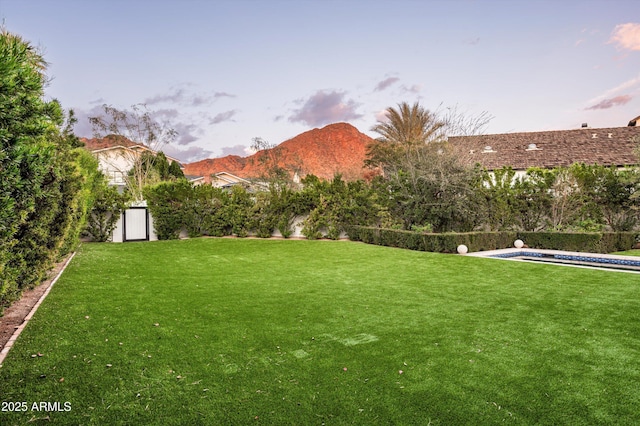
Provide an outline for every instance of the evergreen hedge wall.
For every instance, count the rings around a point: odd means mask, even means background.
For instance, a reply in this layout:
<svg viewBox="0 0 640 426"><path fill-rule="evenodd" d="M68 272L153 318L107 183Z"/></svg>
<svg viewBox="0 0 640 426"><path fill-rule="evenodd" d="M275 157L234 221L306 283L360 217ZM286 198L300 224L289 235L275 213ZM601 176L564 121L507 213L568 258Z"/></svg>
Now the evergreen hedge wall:
<svg viewBox="0 0 640 426"><path fill-rule="evenodd" d="M455 253L458 245L463 244L467 246L470 251L483 251L511 247L517 238L517 232L478 232L456 233L428 233L372 227L353 226L348 229L349 238L354 241L361 241L367 243L423 251L446 253Z"/></svg>
<svg viewBox="0 0 640 426"><path fill-rule="evenodd" d="M78 147L80 141L71 133L69 125L64 128L65 117L58 101L44 101L45 70L46 64L37 51L20 37L1 29L0 34L0 311L20 296L21 290L40 283L55 260L75 248L91 200L83 188L92 173L97 171L97 165L86 161Z"/></svg>
<svg viewBox="0 0 640 426"><path fill-rule="evenodd" d="M585 233L538 232L519 232L518 237L523 240L528 247L534 248L599 253L608 253L628 250L634 247L638 239L639 232L607 232Z"/></svg>
<svg viewBox="0 0 640 426"><path fill-rule="evenodd" d="M463 244L467 246L470 252L483 251L513 247L513 243L517 239L523 240L527 246L532 248L601 253L608 253L632 249L639 237L639 233L635 232L566 233L556 232L517 232L513 231L503 232L433 233L425 233L410 231L359 226L353 226L348 229L349 238L354 241L361 241L365 243L423 251L446 253L455 253L458 245Z"/></svg>

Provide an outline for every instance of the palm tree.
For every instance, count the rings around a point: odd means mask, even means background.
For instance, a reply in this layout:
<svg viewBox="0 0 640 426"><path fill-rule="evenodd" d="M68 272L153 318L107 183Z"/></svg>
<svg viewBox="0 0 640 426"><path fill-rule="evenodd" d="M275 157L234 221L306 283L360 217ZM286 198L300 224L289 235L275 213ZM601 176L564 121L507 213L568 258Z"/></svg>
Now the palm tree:
<svg viewBox="0 0 640 426"><path fill-rule="evenodd" d="M408 164L417 161L416 156L421 157L426 153L425 148L429 143L441 141L445 123L434 114L420 106L417 102L411 106L407 102L398 104L398 109L391 107L387 109L387 121L376 124L371 130L381 135L367 147L365 166L379 170L385 175L393 170L401 168L406 170Z"/></svg>
<svg viewBox="0 0 640 426"><path fill-rule="evenodd" d="M381 135L377 140L381 142L391 143L395 143L403 145L423 145L435 140L440 139L441 130L445 124L437 118L434 114L420 106L417 102L411 106L407 102L398 104L398 109L391 107L387 109L388 122L380 122L374 126L371 130Z"/></svg>

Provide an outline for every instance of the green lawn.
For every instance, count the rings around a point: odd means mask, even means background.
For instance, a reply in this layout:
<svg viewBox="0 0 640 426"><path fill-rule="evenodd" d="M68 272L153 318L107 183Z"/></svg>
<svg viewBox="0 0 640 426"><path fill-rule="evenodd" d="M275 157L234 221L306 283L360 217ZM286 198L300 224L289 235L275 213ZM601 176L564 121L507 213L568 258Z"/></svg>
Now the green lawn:
<svg viewBox="0 0 640 426"><path fill-rule="evenodd" d="M614 254L620 255L635 256L640 256L640 250L636 249L634 249L632 250L624 251L613 253Z"/></svg>
<svg viewBox="0 0 640 426"><path fill-rule="evenodd" d="M555 425L640 424L640 275L548 265L416 252L349 242L221 239L195 239L169 242L84 245L17 342L0 370L0 392L4 410L11 402L27 402L28 412L0 412L0 424L118 424L137 425L308 424L419 425L542 424ZM33 411L33 402L59 402L61 411Z"/></svg>

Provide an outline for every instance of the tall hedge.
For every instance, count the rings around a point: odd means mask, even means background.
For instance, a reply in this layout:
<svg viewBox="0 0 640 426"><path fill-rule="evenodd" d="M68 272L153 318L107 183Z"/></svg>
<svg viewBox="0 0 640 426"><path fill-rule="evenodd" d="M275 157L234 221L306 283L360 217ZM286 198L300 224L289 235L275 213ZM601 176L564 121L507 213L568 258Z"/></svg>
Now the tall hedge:
<svg viewBox="0 0 640 426"><path fill-rule="evenodd" d="M157 236L161 240L174 239L178 238L182 229L186 227L190 212L188 212L189 202L193 197L194 190L191 184L186 180L180 180L176 181L168 181L144 188L144 196L147 201L150 212L154 219L154 225Z"/></svg>
<svg viewBox="0 0 640 426"><path fill-rule="evenodd" d="M36 50L20 37L3 30L0 34L0 288L0 309L18 297L22 289L38 283L59 255L75 247L84 207L79 195L85 180L78 168L78 159L73 150L77 145L77 139L70 133L63 131L64 115L58 101L44 101L44 92L46 63Z"/></svg>

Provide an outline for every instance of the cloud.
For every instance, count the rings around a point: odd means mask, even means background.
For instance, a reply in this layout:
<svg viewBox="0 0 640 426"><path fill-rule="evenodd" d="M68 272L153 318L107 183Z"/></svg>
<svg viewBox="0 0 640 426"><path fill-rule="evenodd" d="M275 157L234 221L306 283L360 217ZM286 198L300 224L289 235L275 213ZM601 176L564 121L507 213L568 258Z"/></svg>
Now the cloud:
<svg viewBox="0 0 640 426"><path fill-rule="evenodd" d="M243 157L254 153L251 149L251 148L245 145L239 144L231 147L223 147L222 150L222 156L235 155L241 156Z"/></svg>
<svg viewBox="0 0 640 426"><path fill-rule="evenodd" d="M235 95L224 92L215 92L213 95L214 98L227 97L234 98L237 96Z"/></svg>
<svg viewBox="0 0 640 426"><path fill-rule="evenodd" d="M150 112L154 119L161 121L164 121L177 118L179 116L179 112L177 109L173 108L171 109L161 109Z"/></svg>
<svg viewBox="0 0 640 426"><path fill-rule="evenodd" d="M192 146L185 149L180 149L174 146L167 146L163 148L163 152L169 156L177 159L184 163L189 163L194 162L208 158L212 158L213 152L198 146Z"/></svg>
<svg viewBox="0 0 640 426"><path fill-rule="evenodd" d="M88 117L92 117L104 115L104 110L102 105L97 105L88 110L86 110L73 108L77 122L74 127L74 134L80 137L92 138L94 137L94 133Z"/></svg>
<svg viewBox="0 0 640 426"><path fill-rule="evenodd" d="M609 92L615 92L629 89L639 84L640 84L640 73L639 75L631 79L624 82L618 86L610 90Z"/></svg>
<svg viewBox="0 0 640 426"><path fill-rule="evenodd" d="M374 90L377 91L381 91L386 89L392 85L400 80L398 77L390 77L383 80L377 84Z"/></svg>
<svg viewBox="0 0 640 426"><path fill-rule="evenodd" d="M149 105L153 105L161 103L180 103L184 101L186 95L184 89L174 89L172 92L164 94L156 95L152 97L147 98L144 100L144 104Z"/></svg>
<svg viewBox="0 0 640 426"><path fill-rule="evenodd" d="M166 103L170 103L179 104L185 106L194 106L194 107L211 104L219 98L228 97L232 98L236 96L225 92L215 92L211 94L194 94L182 88L172 88L168 93L156 95L145 99L143 103L148 106Z"/></svg>
<svg viewBox="0 0 640 426"><path fill-rule="evenodd" d="M159 148L169 155L184 161L197 161L192 159L199 156L205 158L213 152L195 147L190 147L185 150L178 149L178 146L185 146L199 140L204 133L204 131L200 125L191 122L177 121L171 120L179 117L179 112L174 109L160 109L162 110L149 111L151 118L162 126L173 129L177 132L177 138L170 144L164 144ZM80 137L92 138L95 136L91 125L89 121L89 117L100 116L104 116L104 111L102 106L95 106L89 110L73 109L78 120L74 128L74 133ZM169 151L175 153L179 152L184 153L183 157L169 153ZM120 129L126 135L126 129Z"/></svg>
<svg viewBox="0 0 640 426"><path fill-rule="evenodd" d="M355 111L359 105L354 100L344 100L347 92L341 92L335 91L327 92L320 90L306 100L300 109L294 111L293 115L288 118L289 122L300 122L310 126L321 126L327 124L336 122L354 120L363 116Z"/></svg>
<svg viewBox="0 0 640 426"><path fill-rule="evenodd" d="M217 124L228 121L233 121L232 119L235 115L238 112L235 110L232 110L224 112L218 114L209 121L209 124Z"/></svg>
<svg viewBox="0 0 640 426"><path fill-rule="evenodd" d="M406 86L404 85L401 87L404 92L409 93L416 94L421 92L423 88L423 86L418 84L415 84L411 86Z"/></svg>
<svg viewBox="0 0 640 426"><path fill-rule="evenodd" d="M176 143L179 145L187 145L199 139L198 135L203 133L202 129L198 126L194 124L190 123L179 122L170 126L177 132L177 136Z"/></svg>
<svg viewBox="0 0 640 426"><path fill-rule="evenodd" d="M379 111L375 114L376 121L382 123L384 123L388 121L388 119L389 113L387 109Z"/></svg>
<svg viewBox="0 0 640 426"><path fill-rule="evenodd" d="M605 99L594 105L584 109L589 110L607 109L612 107L626 104L632 100L632 96L628 95L621 95L611 98Z"/></svg>
<svg viewBox="0 0 640 426"><path fill-rule="evenodd" d="M631 93L633 94L638 93L637 85L638 87L640 84L640 73L637 76L626 81L613 88L610 89L586 102L587 105L592 105L597 104L603 102L608 99L615 98L620 96L626 92L626 94Z"/></svg>
<svg viewBox="0 0 640 426"><path fill-rule="evenodd" d="M640 51L640 23L624 23L616 26L613 31L609 43L613 43L617 44L618 48L626 50Z"/></svg>

